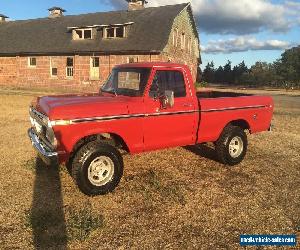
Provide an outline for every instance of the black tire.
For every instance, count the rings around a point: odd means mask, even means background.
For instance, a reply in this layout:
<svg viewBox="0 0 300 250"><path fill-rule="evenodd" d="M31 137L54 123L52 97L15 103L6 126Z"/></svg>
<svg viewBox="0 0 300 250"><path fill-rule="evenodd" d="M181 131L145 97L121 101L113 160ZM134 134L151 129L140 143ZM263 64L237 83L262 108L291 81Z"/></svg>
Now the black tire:
<svg viewBox="0 0 300 250"><path fill-rule="evenodd" d="M103 195L114 190L119 183L121 178L123 174L123 160L121 155L117 149L109 144L92 141L81 147L76 154L73 161L72 166L72 176L74 180L78 187L84 194L92 196L99 195ZM102 168L97 166L97 162L95 163L93 162L100 158L105 158L100 161L103 162L110 162L106 164L108 164L113 171L110 172L104 169L101 177L99 179L100 171L98 171L98 176L93 174L92 173L93 166L100 168ZM103 185L100 183L94 184L98 181L104 176L108 173L111 175Z"/></svg>
<svg viewBox="0 0 300 250"><path fill-rule="evenodd" d="M220 162L232 166L240 163L244 158L246 154L248 142L247 140L247 136L242 128L235 126L229 125L224 128L224 129L218 140L216 141L215 146L218 158L219 158ZM231 144L229 143L235 144L233 143L237 142L237 147L236 151L234 151L233 147L229 145ZM238 146L238 145L242 145L243 146Z"/></svg>

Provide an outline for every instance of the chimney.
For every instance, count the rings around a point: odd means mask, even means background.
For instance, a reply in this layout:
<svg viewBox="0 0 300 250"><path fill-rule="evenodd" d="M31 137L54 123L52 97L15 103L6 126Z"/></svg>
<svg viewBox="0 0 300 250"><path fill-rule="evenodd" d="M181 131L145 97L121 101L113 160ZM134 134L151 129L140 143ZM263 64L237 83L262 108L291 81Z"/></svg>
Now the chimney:
<svg viewBox="0 0 300 250"><path fill-rule="evenodd" d="M8 22L7 21L6 19L8 18L8 17L2 14L0 14L0 23Z"/></svg>
<svg viewBox="0 0 300 250"><path fill-rule="evenodd" d="M143 9L145 8L145 4L149 3L145 0L126 0L128 3L128 10L130 11Z"/></svg>
<svg viewBox="0 0 300 250"><path fill-rule="evenodd" d="M49 11L49 18L53 18L62 17L64 12L65 12L67 11L59 7L53 7L48 9Z"/></svg>

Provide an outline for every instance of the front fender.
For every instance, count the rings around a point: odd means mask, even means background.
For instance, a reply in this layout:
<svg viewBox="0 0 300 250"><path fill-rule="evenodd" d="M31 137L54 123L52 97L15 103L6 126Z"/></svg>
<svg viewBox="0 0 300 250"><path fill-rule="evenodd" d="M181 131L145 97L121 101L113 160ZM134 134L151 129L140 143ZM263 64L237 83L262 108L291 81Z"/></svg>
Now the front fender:
<svg viewBox="0 0 300 250"><path fill-rule="evenodd" d="M134 119L129 119L119 120L100 122L82 122L82 123L58 126L53 127L58 143L59 150L64 151L69 155L78 141L85 137L105 133L115 134L122 138L126 144L128 148L130 153L138 153L143 151L144 147L143 142L143 138L142 127L140 123L141 119L138 118Z"/></svg>

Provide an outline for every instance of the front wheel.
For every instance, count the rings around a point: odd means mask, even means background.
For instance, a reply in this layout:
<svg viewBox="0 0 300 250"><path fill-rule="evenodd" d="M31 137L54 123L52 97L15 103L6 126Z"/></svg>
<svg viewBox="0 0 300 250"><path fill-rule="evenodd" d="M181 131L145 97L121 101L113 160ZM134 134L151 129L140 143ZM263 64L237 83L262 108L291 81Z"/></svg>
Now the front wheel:
<svg viewBox="0 0 300 250"><path fill-rule="evenodd" d="M225 164L230 165L235 165L241 162L244 158L246 154L248 141L247 143L247 136L244 131L244 130L237 126L232 126L230 125L225 127L221 135L215 144L217 154L220 161Z"/></svg>
<svg viewBox="0 0 300 250"><path fill-rule="evenodd" d="M102 195L112 191L118 184L123 174L123 160L121 155L117 149L109 144L97 142L93 141L88 143L81 148L77 153L73 161L72 170L72 175L75 182L80 190L84 193L91 196L98 195Z"/></svg>

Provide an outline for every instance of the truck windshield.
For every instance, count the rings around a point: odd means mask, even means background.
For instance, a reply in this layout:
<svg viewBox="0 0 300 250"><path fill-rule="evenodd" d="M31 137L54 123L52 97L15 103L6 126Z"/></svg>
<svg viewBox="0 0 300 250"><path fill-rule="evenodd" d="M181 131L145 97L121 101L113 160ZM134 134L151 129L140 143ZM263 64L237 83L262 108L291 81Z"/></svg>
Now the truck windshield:
<svg viewBox="0 0 300 250"><path fill-rule="evenodd" d="M101 89L102 93L103 92L115 93L117 95L138 96L142 96L144 92L150 73L150 68L115 68L110 75L105 83Z"/></svg>

